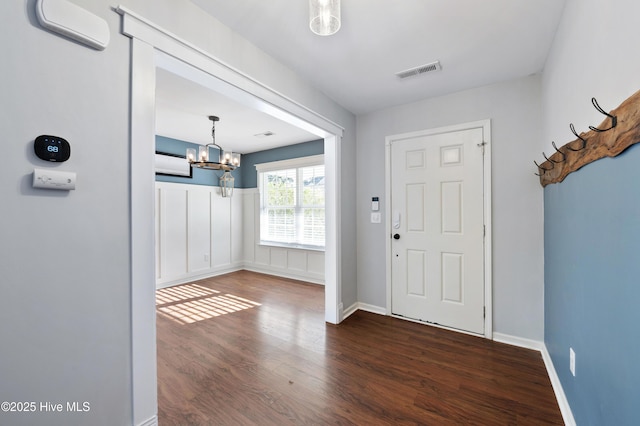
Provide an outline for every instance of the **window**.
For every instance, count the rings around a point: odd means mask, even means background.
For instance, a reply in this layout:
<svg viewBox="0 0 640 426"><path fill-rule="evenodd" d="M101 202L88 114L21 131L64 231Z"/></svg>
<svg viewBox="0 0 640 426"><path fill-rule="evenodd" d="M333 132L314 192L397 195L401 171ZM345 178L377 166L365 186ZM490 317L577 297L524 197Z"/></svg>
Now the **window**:
<svg viewBox="0 0 640 426"><path fill-rule="evenodd" d="M260 190L260 243L268 245L280 245L299 248L324 249L325 239L325 209L324 204L325 196L323 155L319 155L256 165Z"/></svg>

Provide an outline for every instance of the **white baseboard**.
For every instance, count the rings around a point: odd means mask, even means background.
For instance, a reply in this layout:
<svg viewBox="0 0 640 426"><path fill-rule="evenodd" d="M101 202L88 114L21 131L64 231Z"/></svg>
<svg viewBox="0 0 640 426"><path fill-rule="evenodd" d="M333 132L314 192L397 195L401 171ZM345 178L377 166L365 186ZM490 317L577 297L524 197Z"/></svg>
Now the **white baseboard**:
<svg viewBox="0 0 640 426"><path fill-rule="evenodd" d="M299 274L286 271L278 268L274 268L266 265L261 265L253 263L245 263L242 269L255 272L262 273L275 276L308 282L315 284L324 285L324 278L320 276L316 276L309 274L301 273Z"/></svg>
<svg viewBox="0 0 640 426"><path fill-rule="evenodd" d="M502 343L534 350L541 351L544 346L543 342L535 340L523 338L502 333L494 332L493 335L493 340Z"/></svg>
<svg viewBox="0 0 640 426"><path fill-rule="evenodd" d="M387 315L386 308L368 304L362 303L358 303L358 309L368 312L381 315Z"/></svg>
<svg viewBox="0 0 640 426"><path fill-rule="evenodd" d="M343 320L350 316L358 310L362 310L368 312L381 315L386 315L386 309L382 307L377 306L363 303L359 302L356 302L346 309L343 313Z"/></svg>
<svg viewBox="0 0 640 426"><path fill-rule="evenodd" d="M575 426L576 424L569 404L549 353L544 342L493 332L493 340L499 342L528 349L536 350L540 352L544 363L556 397L565 425L570 426Z"/></svg>
<svg viewBox="0 0 640 426"><path fill-rule="evenodd" d="M358 310L358 301L350 306L345 310L343 310L342 315L341 321L347 318L351 315Z"/></svg>
<svg viewBox="0 0 640 426"><path fill-rule="evenodd" d="M575 426L576 424L573 414L556 371L550 355L546 347L543 342L543 346L541 353L544 362L553 388L566 426Z"/></svg>
<svg viewBox="0 0 640 426"><path fill-rule="evenodd" d="M158 426L158 420L157 415L150 418L143 422L138 424L138 426Z"/></svg>
<svg viewBox="0 0 640 426"><path fill-rule="evenodd" d="M219 268L214 270L210 270L204 273L187 274L176 279L166 280L156 280L156 289L159 289L193 282L198 280L215 277L221 275L242 270L246 270L286 278L313 283L314 284L324 285L324 281L322 278L301 274L287 273L275 268L257 266L254 264L247 264L237 263L227 267Z"/></svg>
<svg viewBox="0 0 640 426"><path fill-rule="evenodd" d="M238 264L230 266L211 270L203 273L188 274L176 279L168 280L156 280L156 289L159 289L188 283L203 279L210 278L217 276L222 275L229 273L238 271L243 269L242 264Z"/></svg>

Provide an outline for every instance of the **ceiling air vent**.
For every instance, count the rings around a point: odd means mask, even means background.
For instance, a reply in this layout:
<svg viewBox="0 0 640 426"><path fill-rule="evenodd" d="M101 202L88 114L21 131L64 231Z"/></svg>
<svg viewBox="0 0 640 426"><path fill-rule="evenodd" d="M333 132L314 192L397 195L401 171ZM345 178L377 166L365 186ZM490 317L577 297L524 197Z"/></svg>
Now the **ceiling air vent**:
<svg viewBox="0 0 640 426"><path fill-rule="evenodd" d="M273 136L275 133L271 131L265 131L265 132L253 135L256 137L261 138Z"/></svg>
<svg viewBox="0 0 640 426"><path fill-rule="evenodd" d="M441 70L441 65L439 61L436 61L431 63L419 66L413 68L398 72L395 75L399 78L403 79L409 77L414 76L425 73L437 71Z"/></svg>

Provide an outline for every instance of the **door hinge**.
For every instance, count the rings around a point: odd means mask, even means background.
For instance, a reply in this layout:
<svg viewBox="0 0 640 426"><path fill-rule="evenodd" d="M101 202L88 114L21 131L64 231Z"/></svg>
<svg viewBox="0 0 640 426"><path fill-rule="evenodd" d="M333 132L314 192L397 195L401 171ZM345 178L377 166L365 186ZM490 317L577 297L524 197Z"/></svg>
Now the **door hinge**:
<svg viewBox="0 0 640 426"><path fill-rule="evenodd" d="M482 153L484 156L485 151L485 147L487 144L488 143L483 141L482 143L479 143L476 145L482 149Z"/></svg>
<svg viewBox="0 0 640 426"><path fill-rule="evenodd" d="M483 225L483 237L487 236L486 235L486 225Z"/></svg>
<svg viewBox="0 0 640 426"><path fill-rule="evenodd" d="M486 307L483 307L483 319L486 318Z"/></svg>

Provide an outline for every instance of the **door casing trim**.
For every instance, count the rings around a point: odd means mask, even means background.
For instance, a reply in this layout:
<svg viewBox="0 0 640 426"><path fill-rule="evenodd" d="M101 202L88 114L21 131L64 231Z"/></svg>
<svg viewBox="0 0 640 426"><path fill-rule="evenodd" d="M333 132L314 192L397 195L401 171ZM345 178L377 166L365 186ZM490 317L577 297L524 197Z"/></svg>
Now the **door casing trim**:
<svg viewBox="0 0 640 426"><path fill-rule="evenodd" d="M118 6L113 10L122 16L121 34L131 38L130 70L131 74L130 123L131 154L130 173L131 321L131 350L132 424L157 424L157 368L156 361L154 224L148 219L154 216L154 190L153 155L155 143L155 77L157 67L179 74L188 66L203 72L221 84L216 89L233 91L237 100L306 130L324 139L326 201L325 284L325 322L336 324L342 320L341 283L341 250L340 181L341 161L340 150L344 129L339 125L281 93L265 85L225 63L215 56L122 6ZM173 69L170 65L181 62L180 70Z"/></svg>
<svg viewBox="0 0 640 426"><path fill-rule="evenodd" d="M493 315L492 302L493 298L492 267L492 223L491 202L492 198L491 191L491 119L477 121L429 129L419 131L386 136L385 141L385 200L391 200L391 144L394 142L421 137L480 128L483 130L483 147L484 151L483 162L483 223L485 227L484 248L484 300L485 312L483 336L488 339L493 339ZM391 308L391 264L392 260L391 241L391 205L387 201L385 208L385 231L388 238L385 246L386 252L386 315L407 319L403 317L392 315ZM444 326L438 325L439 327L478 336L478 334ZM419 322L425 325L429 323Z"/></svg>

